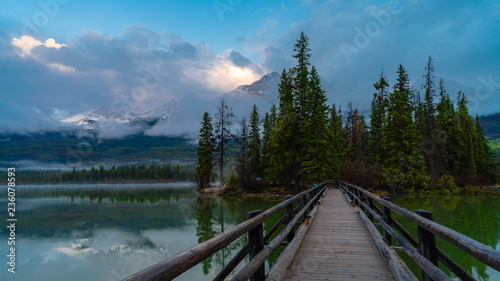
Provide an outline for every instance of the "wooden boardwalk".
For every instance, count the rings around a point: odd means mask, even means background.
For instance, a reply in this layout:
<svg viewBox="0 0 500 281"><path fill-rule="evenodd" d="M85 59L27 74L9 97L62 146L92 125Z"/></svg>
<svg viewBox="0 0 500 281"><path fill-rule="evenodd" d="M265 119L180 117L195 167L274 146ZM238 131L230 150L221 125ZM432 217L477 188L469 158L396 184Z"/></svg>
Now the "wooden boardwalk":
<svg viewBox="0 0 500 281"><path fill-rule="evenodd" d="M349 279L372 280L395 280L390 270L380 256L376 246L355 209L350 206L340 190L333 188L329 188L306 236L284 280L345 280Z"/></svg>

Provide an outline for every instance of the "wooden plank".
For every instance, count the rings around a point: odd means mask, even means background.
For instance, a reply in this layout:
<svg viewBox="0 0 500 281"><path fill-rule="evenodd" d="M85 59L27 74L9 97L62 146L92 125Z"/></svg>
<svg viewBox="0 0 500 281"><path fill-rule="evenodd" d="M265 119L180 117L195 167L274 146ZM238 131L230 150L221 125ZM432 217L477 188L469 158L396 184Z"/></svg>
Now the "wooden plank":
<svg viewBox="0 0 500 281"><path fill-rule="evenodd" d="M370 235L361 220L355 208L351 207L339 190L331 188L325 196L313 222L284 280L344 280L348 279L377 280L395 280L391 272L381 257Z"/></svg>

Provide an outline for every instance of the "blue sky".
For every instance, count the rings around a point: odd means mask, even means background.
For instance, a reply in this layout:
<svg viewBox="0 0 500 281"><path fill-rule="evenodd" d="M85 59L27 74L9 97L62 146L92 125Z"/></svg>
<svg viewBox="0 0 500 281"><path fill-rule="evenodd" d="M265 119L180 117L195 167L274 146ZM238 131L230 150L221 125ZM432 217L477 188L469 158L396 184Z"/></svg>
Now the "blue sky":
<svg viewBox="0 0 500 281"><path fill-rule="evenodd" d="M429 55L433 56L436 77L445 79L449 93L455 98L457 90L463 90L471 101L471 111L481 114L500 112L500 1L440 1L422 0L400 1L321 1L317 0L273 1L228 0L216 1L157 1L5 0L0 3L0 96L0 130L36 130L50 127L61 119L132 97L135 104L129 110L144 111L173 100L200 104L195 117L212 108L202 107L208 101L240 85L250 83L270 72L293 66L292 46L302 30L309 36L312 50L311 60L328 86L327 93L330 103L345 104L350 101L364 113L368 113L373 84L383 68L392 85L398 64L405 66L415 87L420 88L425 63Z"/></svg>

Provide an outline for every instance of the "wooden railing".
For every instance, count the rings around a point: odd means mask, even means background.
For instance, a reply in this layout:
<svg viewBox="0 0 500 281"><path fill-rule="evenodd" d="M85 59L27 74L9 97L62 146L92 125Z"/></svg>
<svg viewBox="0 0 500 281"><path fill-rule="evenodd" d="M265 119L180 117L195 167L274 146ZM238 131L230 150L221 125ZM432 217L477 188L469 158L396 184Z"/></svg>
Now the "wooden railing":
<svg viewBox="0 0 500 281"><path fill-rule="evenodd" d="M248 242L224 267L214 280L224 280L248 254L249 262L230 280L264 280L266 276L264 262L279 245L286 245L286 247L267 275L268 280L273 280L283 274L283 267L287 268L291 262L310 224L316 212L322 196L326 190L326 184L321 184L287 199L281 203L263 212L255 211L248 213L249 219L242 223L221 234L154 265L123 280L171 280L193 267L220 250L243 235L248 233ZM286 213L271 229L264 237L263 233L263 223L268 217L285 208ZM287 225L273 240L268 241L271 237L282 224ZM302 223L296 233L295 227L300 218ZM301 201L294 209L293 205L295 201ZM286 237L287 243L283 243Z"/></svg>
<svg viewBox="0 0 500 281"><path fill-rule="evenodd" d="M448 268L461 280L476 280L436 246L435 235L456 246L479 261L500 272L500 252L473 239L432 221L432 213L428 211L418 210L414 213L409 211L390 202L390 197L381 198L362 188L345 182L338 182L339 187L345 194L347 199L351 204L359 206L360 216L372 235L381 253L396 250L405 251L422 270L422 280L451 280L438 266L438 261ZM417 224L418 234L418 241L391 216L392 211ZM406 269L389 259L389 255L382 254L397 279L398 273L406 274ZM383 228L382 239L377 238L377 234L381 235L375 227L374 218ZM392 238L398 243L400 247L392 247ZM373 203L378 202L383 208L382 210ZM400 280L408 280L407 277ZM380 244L381 240L385 242Z"/></svg>

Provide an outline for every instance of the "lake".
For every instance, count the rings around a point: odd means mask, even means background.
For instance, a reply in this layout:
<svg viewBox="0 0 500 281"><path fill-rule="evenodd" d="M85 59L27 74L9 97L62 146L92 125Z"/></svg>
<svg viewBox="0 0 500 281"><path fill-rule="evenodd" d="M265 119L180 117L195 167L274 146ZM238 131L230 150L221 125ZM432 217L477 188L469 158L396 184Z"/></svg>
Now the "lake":
<svg viewBox="0 0 500 281"><path fill-rule="evenodd" d="M282 200L277 199L239 198L224 201L218 199L196 198L192 184L128 184L124 185L93 185L17 186L16 215L18 220L16 226L16 274L8 273L7 256L9 247L7 243L8 229L3 226L0 237L6 237L0 244L0 251L2 258L1 280L107 280L120 280L188 248L217 235L247 219L247 212L254 210L266 210ZM242 237L234 242L227 248L180 276L178 280L211 280L246 242L246 237ZM272 216L264 225L264 229L270 229L283 213ZM7 206L6 192L0 196L0 206ZM274 253L272 261L280 254Z"/></svg>
<svg viewBox="0 0 500 281"><path fill-rule="evenodd" d="M413 212L417 209L427 210L433 212L433 220L436 222L455 230L499 251L500 249L500 197L470 196L466 197L460 196L398 196L392 198L392 202ZM488 267L470 256L455 246L440 238L436 238L436 242L438 247L474 277L478 280L500 280L500 272ZM398 215L393 216L415 237L417 237L417 229L416 224ZM420 277L420 270L406 254L400 254L416 275ZM446 272L449 276L453 276L451 272L440 264L440 268Z"/></svg>
<svg viewBox="0 0 500 281"><path fill-rule="evenodd" d="M1 231L0 252L3 257L0 280L103 280L107 281L120 280L130 275L223 232L247 219L247 212L255 210L265 210L282 201L281 199L247 198L236 198L225 200L196 197L192 184L186 183L165 184L17 186L16 215L18 219L16 233L16 274L9 274L6 262L8 229L3 227ZM434 212L434 220L499 250L500 246L500 199L487 197L416 197L400 196L392 198L393 202L410 210L425 209ZM177 280L211 280L246 242L246 237L241 237L226 248L180 276ZM479 280L500 280L500 274L478 262L447 242L437 239L438 246ZM272 216L263 224L266 232L283 215L284 210ZM406 228L416 235L416 225L395 216ZM7 206L6 191L0 194L0 206ZM278 256L276 251L265 265L268 269ZM410 267L419 275L419 269L410 263Z"/></svg>

